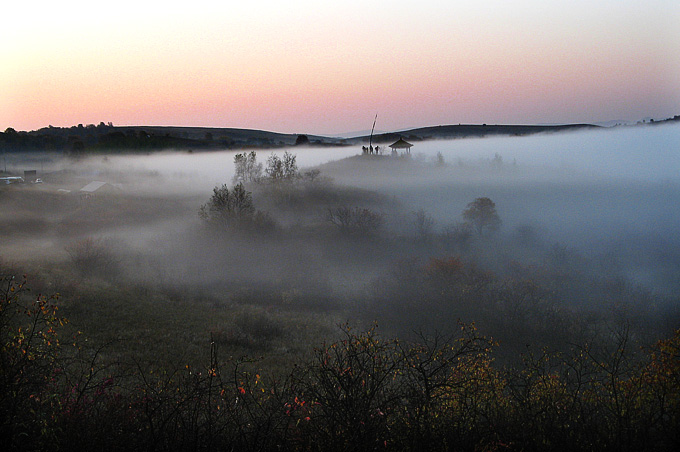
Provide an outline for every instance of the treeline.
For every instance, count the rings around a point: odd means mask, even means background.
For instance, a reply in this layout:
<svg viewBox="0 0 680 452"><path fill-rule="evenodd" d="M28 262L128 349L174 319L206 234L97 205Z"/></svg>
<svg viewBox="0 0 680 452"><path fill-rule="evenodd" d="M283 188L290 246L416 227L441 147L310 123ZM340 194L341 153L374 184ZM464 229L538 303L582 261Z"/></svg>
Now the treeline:
<svg viewBox="0 0 680 452"><path fill-rule="evenodd" d="M10 128L0 135L0 149L10 152L55 151L75 156L87 153L106 151L124 151L129 152L155 150L174 148L181 149L203 149L228 147L231 143L225 140L215 141L209 136L202 139L196 139L168 134L158 135L136 128L120 128L102 122L98 125L89 124L84 127L82 124L68 128L49 127L32 132L18 132Z"/></svg>
<svg viewBox="0 0 680 452"><path fill-rule="evenodd" d="M105 361L103 348L89 348L86 341L60 336L65 320L59 316L56 297L28 296L25 280L4 275L0 295L0 435L6 450L151 450L155 451L220 450L258 451L273 450L304 451L468 451L489 450L554 451L672 451L680 445L680 331L645 350L632 349L625 329L616 333L611 350L592 343L574 344L568 353L528 352L520 365L504 368L493 363L494 342L480 335L472 325L461 325L457 335L423 335L410 343L381 337L375 329L357 333L345 325L340 340L317 347L283 374L266 374L250 358L223 359L215 342L209 343L209 359L200 367L149 366L141 363Z"/></svg>
<svg viewBox="0 0 680 452"><path fill-rule="evenodd" d="M60 152L74 156L107 151L124 152L142 152L169 149L196 150L246 148L275 148L292 145L311 144L306 135L293 135L290 140L275 139L281 134L272 134L256 131L250 136L240 131L233 136L229 133L217 134L223 129L212 129L186 128L169 128L117 127L110 123L99 122L99 125L90 124L86 125L80 124L69 128L49 127L29 132L20 131L10 128L0 133L0 150L6 152L34 152L39 151ZM312 144L321 145L327 144L316 141Z"/></svg>

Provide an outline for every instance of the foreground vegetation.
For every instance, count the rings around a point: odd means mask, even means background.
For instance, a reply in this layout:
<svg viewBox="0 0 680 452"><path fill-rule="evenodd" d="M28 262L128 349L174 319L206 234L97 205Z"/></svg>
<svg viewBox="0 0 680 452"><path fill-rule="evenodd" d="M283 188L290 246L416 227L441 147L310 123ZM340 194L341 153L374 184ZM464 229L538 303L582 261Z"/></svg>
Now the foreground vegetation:
<svg viewBox="0 0 680 452"><path fill-rule="evenodd" d="M632 350L626 330L616 336L613 350L606 351L585 343L561 355L539 350L525 354L521 365L504 368L493 365L494 342L479 335L473 325L461 325L458 335L423 335L416 341L402 342L381 337L375 329L357 333L345 325L341 340L315 348L311 357L298 361L286 374L269 374L248 358L224 359L215 340L209 344L209 357L201 366L149 367L133 362L113 362L102 357L103 349L62 337L65 320L59 316L56 297L29 296L25 280L5 276L0 301L1 367L0 400L0 433L8 450L451 450L676 450L680 439L680 331L646 350Z"/></svg>

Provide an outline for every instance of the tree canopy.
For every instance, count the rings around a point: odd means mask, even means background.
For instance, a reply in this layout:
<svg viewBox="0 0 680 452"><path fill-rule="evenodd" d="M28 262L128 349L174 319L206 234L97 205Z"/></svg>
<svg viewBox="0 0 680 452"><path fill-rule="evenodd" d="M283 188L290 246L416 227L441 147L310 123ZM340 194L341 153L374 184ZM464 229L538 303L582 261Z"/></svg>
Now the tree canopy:
<svg viewBox="0 0 680 452"><path fill-rule="evenodd" d="M200 208L200 216L204 219L211 222L229 224L240 221L253 215L255 211L251 193L245 190L242 183L239 183L230 191L226 184L213 188L213 194L209 201Z"/></svg>
<svg viewBox="0 0 680 452"><path fill-rule="evenodd" d="M463 213L464 218L477 232L480 236L486 233L492 233L498 230L502 222L496 211L494 202L489 197L480 197L469 203Z"/></svg>

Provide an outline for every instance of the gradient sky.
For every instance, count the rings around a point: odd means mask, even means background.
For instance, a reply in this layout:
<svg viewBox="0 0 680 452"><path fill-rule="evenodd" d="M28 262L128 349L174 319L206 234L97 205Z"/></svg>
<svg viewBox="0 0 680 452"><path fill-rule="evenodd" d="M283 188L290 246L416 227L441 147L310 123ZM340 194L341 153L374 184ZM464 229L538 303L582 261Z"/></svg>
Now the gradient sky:
<svg viewBox="0 0 680 452"><path fill-rule="evenodd" d="M194 2L25 2L4 6L0 38L4 52L0 69L0 129L34 130L42 127L111 122L115 125L172 125L251 128L292 133L331 134L369 129L377 112L379 130L394 130L427 125L470 123L509 124L594 122L619 119L664 118L680 114L680 1L670 0L460 1L296 1Z"/></svg>

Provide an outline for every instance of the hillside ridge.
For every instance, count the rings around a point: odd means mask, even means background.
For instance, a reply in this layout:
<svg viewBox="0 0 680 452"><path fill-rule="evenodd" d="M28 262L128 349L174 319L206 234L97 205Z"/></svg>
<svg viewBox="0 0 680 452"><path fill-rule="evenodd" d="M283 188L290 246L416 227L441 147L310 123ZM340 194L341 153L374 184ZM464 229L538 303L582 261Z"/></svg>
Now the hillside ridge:
<svg viewBox="0 0 680 452"><path fill-rule="evenodd" d="M9 128L0 133L0 151L8 152L43 151L64 152L72 155L102 152L153 152L163 150L203 151L231 149L238 150L281 148L293 146L351 146L365 143L388 144L401 138L411 141L499 136L521 136L539 133L554 133L577 130L606 128L599 125L582 123L578 124L547 125L465 124L430 126L354 137L335 137L298 133L282 133L255 129L235 128L167 126L118 126L101 122L98 126L93 124L65 127L48 127L28 132ZM663 120L641 121L634 125L618 126L625 127L647 126L680 121L680 115Z"/></svg>

